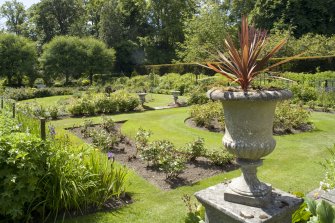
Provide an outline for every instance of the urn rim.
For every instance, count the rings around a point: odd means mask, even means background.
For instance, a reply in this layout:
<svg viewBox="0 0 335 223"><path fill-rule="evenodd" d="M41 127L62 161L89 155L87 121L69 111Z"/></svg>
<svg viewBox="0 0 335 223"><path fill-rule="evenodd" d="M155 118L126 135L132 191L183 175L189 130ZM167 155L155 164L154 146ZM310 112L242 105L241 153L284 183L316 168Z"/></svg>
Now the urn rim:
<svg viewBox="0 0 335 223"><path fill-rule="evenodd" d="M207 92L207 97L213 100L228 101L266 101L281 100L285 100L290 99L293 95L291 91L287 89L265 90L251 90L246 92L242 91L228 91L221 88L214 88L208 91Z"/></svg>

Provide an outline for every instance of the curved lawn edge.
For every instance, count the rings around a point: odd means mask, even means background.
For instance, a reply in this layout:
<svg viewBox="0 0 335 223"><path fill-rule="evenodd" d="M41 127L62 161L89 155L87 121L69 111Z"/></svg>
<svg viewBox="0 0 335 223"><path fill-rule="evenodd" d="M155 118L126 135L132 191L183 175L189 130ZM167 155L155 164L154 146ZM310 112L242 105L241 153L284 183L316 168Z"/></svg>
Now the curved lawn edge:
<svg viewBox="0 0 335 223"><path fill-rule="evenodd" d="M335 142L334 136L335 134L335 118L334 114L313 112L311 118L315 125L316 130L312 132L299 133L295 135L275 136L277 142L277 146L273 153L264 159L264 165L259 170L259 176L261 180L271 184L275 187L286 191L293 192L298 191L306 193L319 186L319 182L323 176L323 169L318 163L324 159L327 155L327 148L331 147ZM183 222L185 216L187 211L181 199L184 194L192 194L202 189L239 175L239 171L235 171L214 176L201 181L191 186L184 186L171 191L166 192L158 189L131 171L129 177L131 184L127 190L133 194L135 203L114 212L108 213L99 213L87 216L66 220L66 222L118 222L122 223L131 222ZM214 146L221 146L222 133L208 133L201 130L193 130L185 125L184 121L188 114L188 108L178 108L173 109L154 111L150 111L134 114L123 114L112 116L115 120L127 119L128 121L122 128L123 133L131 137L133 137L139 127L145 127L145 129L150 129L154 132L153 139L169 139L177 145L182 145L199 136L205 138L206 144L210 149L218 149ZM52 123L58 128L62 128L67 125L71 126L74 124L83 122L83 118L77 119L70 119L66 121L61 120ZM101 118L96 117L92 120L97 123L101 122Z"/></svg>

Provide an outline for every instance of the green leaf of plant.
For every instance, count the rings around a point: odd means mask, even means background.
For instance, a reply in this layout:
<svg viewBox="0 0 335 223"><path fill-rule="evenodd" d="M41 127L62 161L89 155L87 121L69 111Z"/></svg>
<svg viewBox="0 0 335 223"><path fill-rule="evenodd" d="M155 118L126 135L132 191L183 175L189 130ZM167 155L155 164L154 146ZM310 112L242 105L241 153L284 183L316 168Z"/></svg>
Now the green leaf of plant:
<svg viewBox="0 0 335 223"><path fill-rule="evenodd" d="M332 206L328 203L322 200L317 206L316 210L318 217L320 223L333 223L334 221L334 210Z"/></svg>
<svg viewBox="0 0 335 223"><path fill-rule="evenodd" d="M316 213L317 203L316 201L309 198L306 198L305 200L307 204L308 208L308 209L312 214L314 216L318 215Z"/></svg>

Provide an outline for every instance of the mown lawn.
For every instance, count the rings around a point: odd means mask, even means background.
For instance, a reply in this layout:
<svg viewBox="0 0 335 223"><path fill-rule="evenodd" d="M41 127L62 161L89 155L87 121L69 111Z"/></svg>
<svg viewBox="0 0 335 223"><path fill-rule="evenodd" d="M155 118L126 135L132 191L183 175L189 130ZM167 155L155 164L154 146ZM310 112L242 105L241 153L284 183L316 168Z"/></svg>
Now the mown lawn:
<svg viewBox="0 0 335 223"><path fill-rule="evenodd" d="M30 103L35 102L46 108L47 108L54 105L65 104L64 102L68 99L72 97L71 95L63 95L59 96L55 96L42 98L30 99L21 101L18 103ZM146 97L146 101L148 101L143 105L150 107L156 107L167 106L174 101L172 95L156 94L149 93ZM182 96L180 96L179 99L181 101L186 101L188 97Z"/></svg>
<svg viewBox="0 0 335 223"><path fill-rule="evenodd" d="M328 153L327 148L331 147L335 142L335 115L324 113L312 113L312 120L315 124L316 130L312 132L293 135L279 136L275 137L277 141L277 146L274 152L265 158L264 164L259 170L259 177L263 180L282 190L293 192L298 191L306 193L314 189L319 186L319 182L323 176L323 170L319 163L324 160ZM94 222L98 223L107 222L165 222L169 223L182 222L187 211L181 199L184 194L192 194L197 191L223 181L224 179L234 177L239 175L239 171L233 171L205 179L191 186L186 186L170 191L163 191L148 182L136 174L134 171L130 170L128 191L133 194L135 203L116 211L108 213L99 213L87 216L71 219L67 219L66 222ZM138 113L121 114L112 116L115 120L129 120L122 126L122 132L130 137L134 137L139 127L149 129L154 133L152 139L168 139L178 146L182 146L186 143L198 137L204 137L208 149L217 149L221 147L221 141L222 135L217 133L212 133L189 127L184 124L184 120L188 117L188 112L189 108L178 108L155 111L149 111ZM70 118L72 119L61 120L53 122L57 129L68 127L82 123L85 118ZM101 117L92 117L91 119L97 123L101 121Z"/></svg>
<svg viewBox="0 0 335 223"><path fill-rule="evenodd" d="M73 96L69 95L59 95L61 96L56 96L40 98L24 100L19 102L19 103L23 103L28 102L28 103L35 102L39 103L41 105L46 108L52 106L57 105L58 102L61 101L68 99Z"/></svg>

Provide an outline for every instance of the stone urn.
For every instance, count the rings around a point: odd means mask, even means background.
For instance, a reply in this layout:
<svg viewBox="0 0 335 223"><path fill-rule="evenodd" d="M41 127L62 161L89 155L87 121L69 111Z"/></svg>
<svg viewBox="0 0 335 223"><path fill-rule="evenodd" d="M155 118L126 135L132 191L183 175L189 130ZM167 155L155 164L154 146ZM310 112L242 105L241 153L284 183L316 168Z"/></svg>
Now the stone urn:
<svg viewBox="0 0 335 223"><path fill-rule="evenodd" d="M180 91L173 90L175 91L171 91L172 95L173 95L174 103L174 104L178 104L178 98L180 94Z"/></svg>
<svg viewBox="0 0 335 223"><path fill-rule="evenodd" d="M137 96L138 94L142 107L146 101L145 98L147 94L148 93L137 93Z"/></svg>
<svg viewBox="0 0 335 223"><path fill-rule="evenodd" d="M232 202L257 207L263 207L267 205L271 202L271 196L272 186L260 181L257 176L257 167L262 165L262 158L271 153L276 146L276 142L272 135L274 114L276 105L278 101L285 100L292 97L292 93L288 90L269 90L242 92L244 91L224 91L221 89L213 89L207 92L207 96L213 100L218 100L222 102L224 110L225 128L225 133L223 139L223 144L230 153L234 154L237 158L237 163L241 166L242 175L232 180L227 187L229 189L224 192L224 200Z"/></svg>

